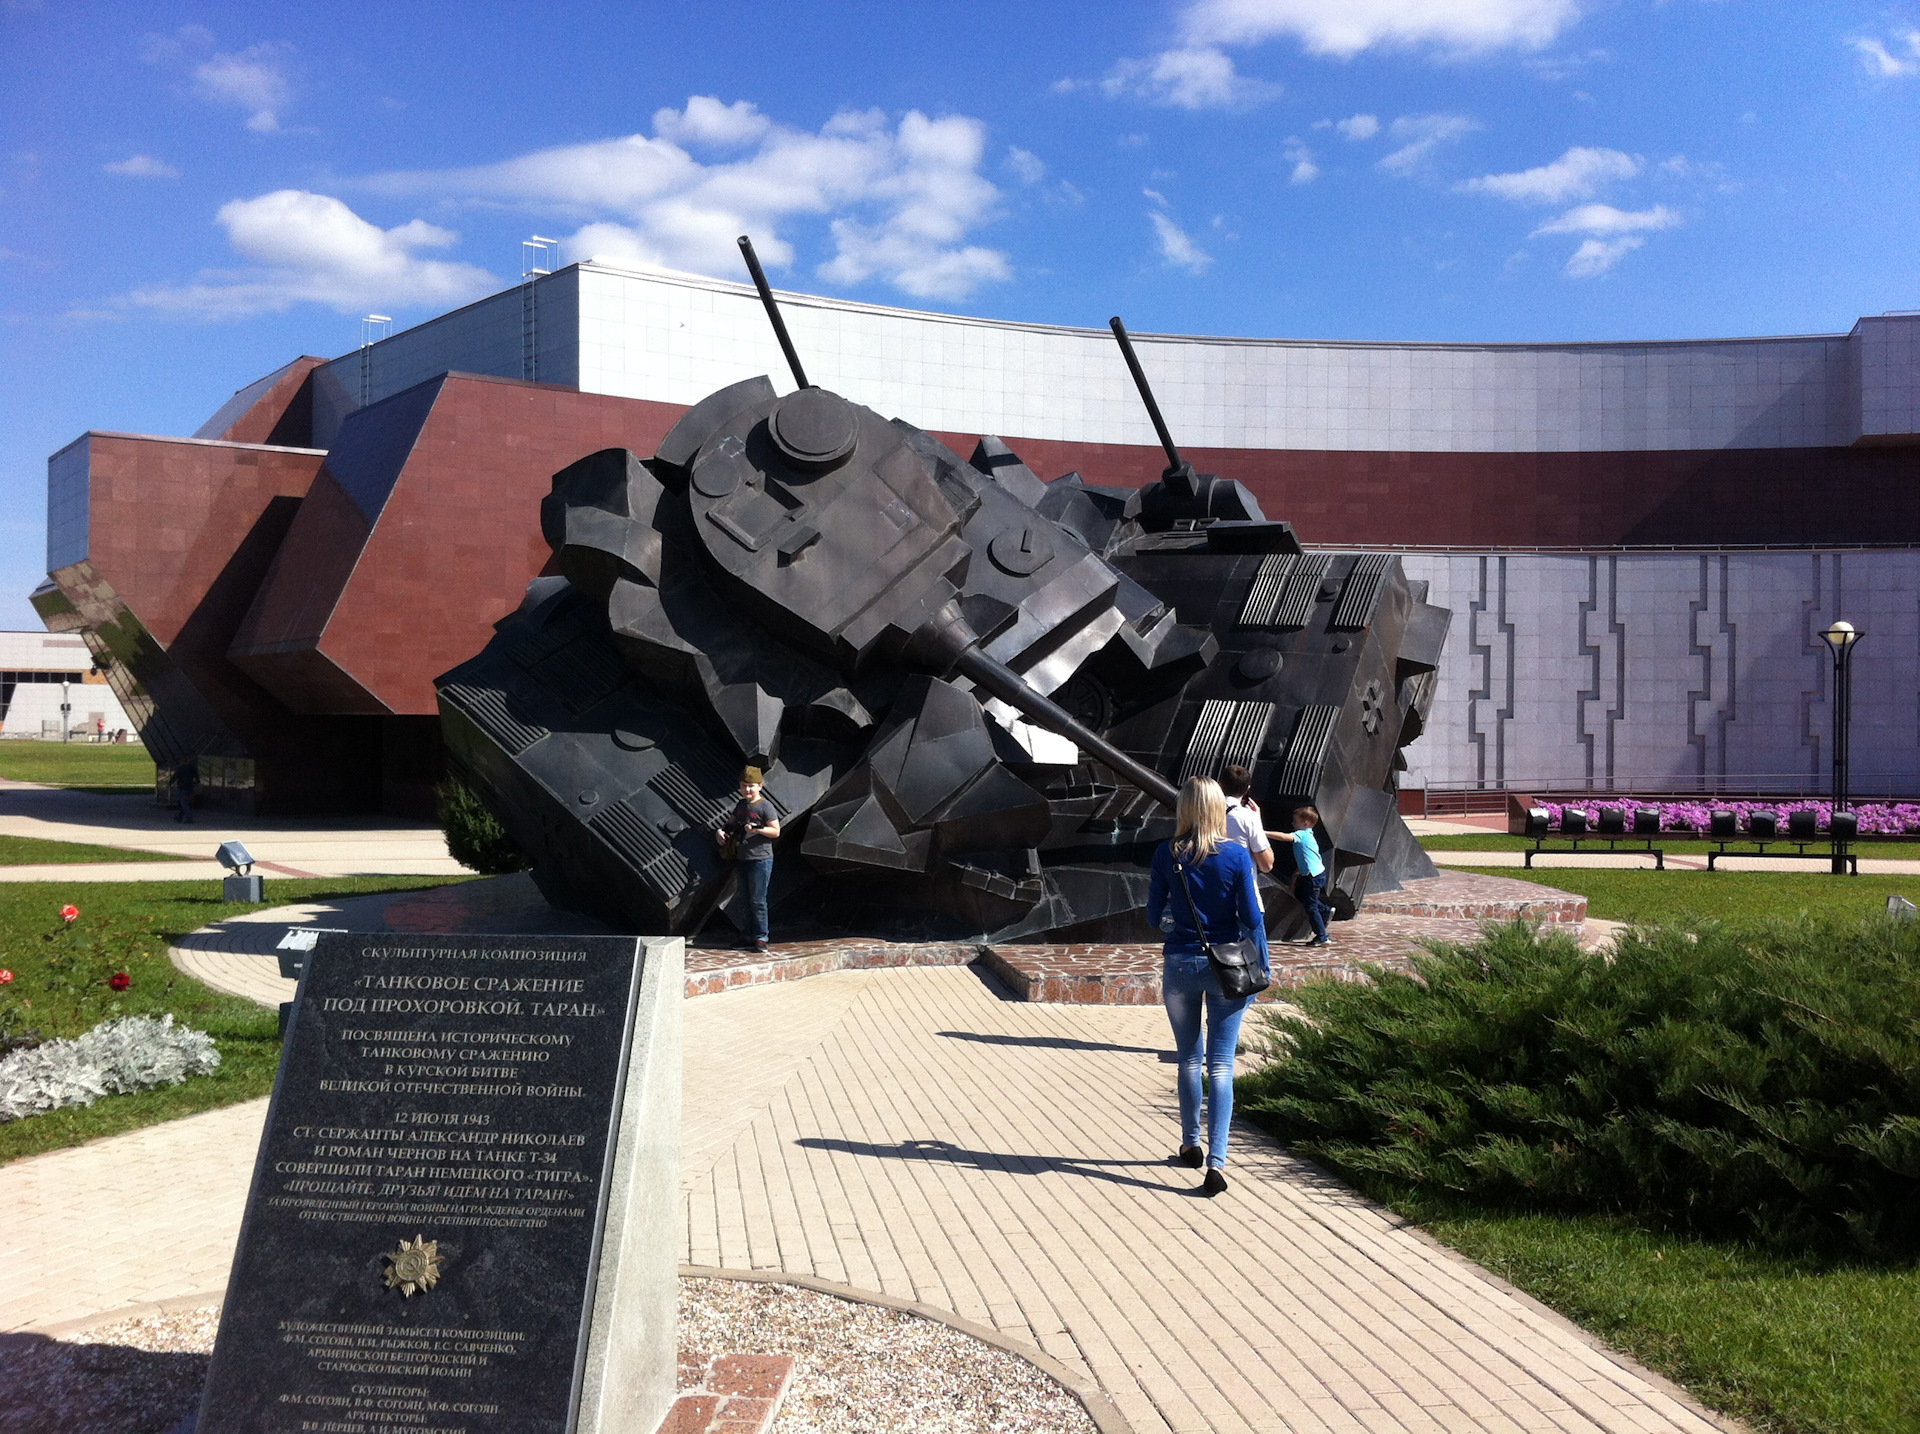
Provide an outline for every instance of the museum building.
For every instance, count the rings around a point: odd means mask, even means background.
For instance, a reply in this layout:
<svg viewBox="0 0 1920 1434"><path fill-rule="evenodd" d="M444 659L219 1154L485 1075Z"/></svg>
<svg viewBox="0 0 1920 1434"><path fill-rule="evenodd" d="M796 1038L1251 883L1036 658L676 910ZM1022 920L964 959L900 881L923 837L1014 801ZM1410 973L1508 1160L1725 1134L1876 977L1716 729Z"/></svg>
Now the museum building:
<svg viewBox="0 0 1920 1434"><path fill-rule="evenodd" d="M1920 313L1860 318L1848 332L1804 337L1557 344L1356 343L1135 334L1134 339L1176 441L1195 468L1240 480L1312 550L1390 549L1453 617L1432 715L1402 789L1819 791L1831 756L1831 661L1817 631L1842 616L1867 632L1854 660L1852 772L1855 795L1920 793ZM303 357L241 389L191 438L89 431L48 459L48 579L33 599L49 630L80 635L163 768L197 756L208 797L256 810L426 810L440 765L433 677L472 657L550 559L537 514L553 473L588 452L619 445L647 456L690 404L756 373L787 387L787 368L752 288L696 276L580 263L529 281L331 360ZM1140 487L1160 476L1163 454L1109 331L992 321L783 293L780 304L811 381L970 452L980 435L999 435L1041 476Z"/></svg>

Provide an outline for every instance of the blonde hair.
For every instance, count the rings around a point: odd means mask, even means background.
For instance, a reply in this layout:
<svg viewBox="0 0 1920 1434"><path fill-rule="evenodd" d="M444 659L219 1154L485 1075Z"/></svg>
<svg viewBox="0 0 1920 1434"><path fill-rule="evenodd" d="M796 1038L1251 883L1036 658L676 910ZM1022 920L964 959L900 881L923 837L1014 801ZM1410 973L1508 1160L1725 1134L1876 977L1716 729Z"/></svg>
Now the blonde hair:
<svg viewBox="0 0 1920 1434"><path fill-rule="evenodd" d="M1195 777L1185 782L1180 789L1176 814L1175 843L1185 843L1191 851L1191 860L1196 862L1208 859L1225 839L1227 828L1225 799L1220 785L1211 778Z"/></svg>

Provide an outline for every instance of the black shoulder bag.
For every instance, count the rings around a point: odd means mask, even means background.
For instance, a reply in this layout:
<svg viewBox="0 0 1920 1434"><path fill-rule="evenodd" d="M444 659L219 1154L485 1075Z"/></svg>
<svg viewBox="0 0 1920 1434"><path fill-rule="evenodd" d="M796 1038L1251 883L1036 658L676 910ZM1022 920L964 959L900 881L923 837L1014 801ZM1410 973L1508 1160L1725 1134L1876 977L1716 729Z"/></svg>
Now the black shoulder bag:
<svg viewBox="0 0 1920 1434"><path fill-rule="evenodd" d="M1255 942L1243 939L1216 945L1210 941L1193 896L1184 864L1175 856L1173 861L1195 930L1223 996L1230 1000L1246 998L1266 989L1271 985L1271 980L1257 962L1258 950Z"/></svg>

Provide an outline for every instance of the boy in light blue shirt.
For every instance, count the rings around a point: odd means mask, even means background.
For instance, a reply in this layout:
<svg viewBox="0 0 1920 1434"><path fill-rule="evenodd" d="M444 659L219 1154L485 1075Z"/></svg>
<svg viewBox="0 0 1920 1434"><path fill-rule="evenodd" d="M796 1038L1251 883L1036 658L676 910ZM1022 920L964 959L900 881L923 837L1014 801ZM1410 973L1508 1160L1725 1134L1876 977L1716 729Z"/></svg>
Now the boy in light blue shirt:
<svg viewBox="0 0 1920 1434"><path fill-rule="evenodd" d="M1326 867L1313 830L1320 818L1316 808L1306 805L1295 809L1292 816L1293 830L1289 832L1269 832L1270 837L1293 843L1296 873L1293 883L1293 893L1305 910L1314 933L1310 946L1326 946L1332 944L1327 931L1325 899Z"/></svg>

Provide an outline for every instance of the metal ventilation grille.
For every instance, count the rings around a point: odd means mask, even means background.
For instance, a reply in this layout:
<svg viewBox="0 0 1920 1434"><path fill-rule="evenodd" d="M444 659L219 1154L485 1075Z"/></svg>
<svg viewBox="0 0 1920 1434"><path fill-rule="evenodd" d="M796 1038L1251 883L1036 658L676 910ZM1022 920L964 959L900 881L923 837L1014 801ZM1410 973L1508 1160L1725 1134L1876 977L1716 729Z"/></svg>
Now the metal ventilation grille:
<svg viewBox="0 0 1920 1434"><path fill-rule="evenodd" d="M1335 725L1342 709L1332 705L1313 705L1303 708L1286 749L1277 789L1284 795L1311 797L1316 793Z"/></svg>
<svg viewBox="0 0 1920 1434"><path fill-rule="evenodd" d="M1204 703L1181 765L1178 779L1182 783L1195 776L1215 776L1222 766L1231 764L1252 767L1254 757L1271 723L1275 708L1274 704L1213 699Z"/></svg>
<svg viewBox="0 0 1920 1434"><path fill-rule="evenodd" d="M1239 619L1240 626L1255 627L1274 626L1287 580L1300 556L1275 554L1263 558L1253 581Z"/></svg>
<svg viewBox="0 0 1920 1434"><path fill-rule="evenodd" d="M1324 554L1304 554L1297 557L1273 622L1277 627L1304 627L1309 623L1320 585L1330 568L1331 556Z"/></svg>
<svg viewBox="0 0 1920 1434"><path fill-rule="evenodd" d="M658 829L624 801L607 806L588 823L590 829L630 865L665 903L672 905L693 883L693 872L685 857L669 843Z"/></svg>
<svg viewBox="0 0 1920 1434"><path fill-rule="evenodd" d="M697 782L683 767L669 764L650 778L647 785L693 825L705 827L723 820L732 812L738 798L732 794L713 792L714 783L710 773L702 773L709 778L704 784Z"/></svg>
<svg viewBox="0 0 1920 1434"><path fill-rule="evenodd" d="M501 691L464 684L449 684L440 688L440 695L466 716L509 755L516 756L537 741L550 735L549 730L522 720L514 714L510 700Z"/></svg>
<svg viewBox="0 0 1920 1434"><path fill-rule="evenodd" d="M1358 556L1348 576L1329 627L1338 630L1361 630L1372 622L1388 567L1394 556L1384 553L1366 553Z"/></svg>

